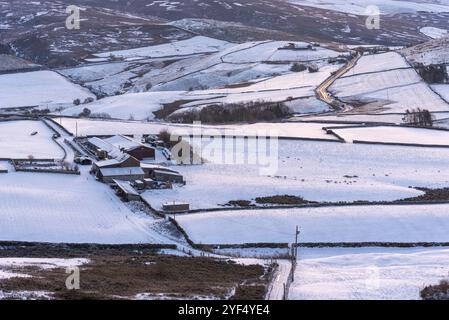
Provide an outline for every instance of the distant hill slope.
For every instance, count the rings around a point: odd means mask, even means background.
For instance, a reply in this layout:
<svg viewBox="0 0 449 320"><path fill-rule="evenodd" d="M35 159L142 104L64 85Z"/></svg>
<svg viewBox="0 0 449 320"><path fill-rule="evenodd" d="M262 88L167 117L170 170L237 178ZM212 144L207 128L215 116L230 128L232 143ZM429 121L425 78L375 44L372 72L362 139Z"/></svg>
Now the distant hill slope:
<svg viewBox="0 0 449 320"><path fill-rule="evenodd" d="M429 38L419 30L424 27L433 27L446 28L449 17L449 13L442 10L435 12L397 10L389 11L381 18L381 28L377 30L367 30L365 23L366 18L358 13L339 11L334 8L312 6L299 2L283 0L247 0L239 2L232 0L208 1L203 0L163 1L136 0L130 1L94 0L70 0L30 2L23 0L16 0L7 2L0 2L0 10L2 14L0 47L4 45L19 56L50 67L57 67L78 65L82 59L94 52L113 51L141 47L189 38L195 35L202 35L232 42L242 42L273 39L280 40L357 44L410 45L424 41ZM78 5L84 9L81 13L81 30L66 30L65 25L66 14L65 10L68 5ZM345 0L338 1L344 5Z"/></svg>
<svg viewBox="0 0 449 320"><path fill-rule="evenodd" d="M403 54L405 54L408 60L412 63L421 63L425 65L436 64L449 64L449 36L448 36L437 39L434 39L402 50Z"/></svg>
<svg viewBox="0 0 449 320"><path fill-rule="evenodd" d="M5 54L0 54L0 74L5 73L9 73L21 71L26 71L37 70L43 68L39 65L38 65L17 57Z"/></svg>

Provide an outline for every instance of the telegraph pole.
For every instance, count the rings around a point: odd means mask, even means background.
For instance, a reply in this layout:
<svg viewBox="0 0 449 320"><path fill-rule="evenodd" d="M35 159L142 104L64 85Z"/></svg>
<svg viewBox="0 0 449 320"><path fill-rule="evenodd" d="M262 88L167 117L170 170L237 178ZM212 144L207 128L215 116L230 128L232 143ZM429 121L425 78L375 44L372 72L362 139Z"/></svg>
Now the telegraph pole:
<svg viewBox="0 0 449 320"><path fill-rule="evenodd" d="M300 233L299 228L300 227L296 226L295 239L295 249L294 256L295 260L297 258L298 244L298 238Z"/></svg>
<svg viewBox="0 0 449 320"><path fill-rule="evenodd" d="M295 235L295 242L292 248L292 258L291 262L293 271L291 274L291 281L294 282L294 270L296 267L297 259L298 241L298 237L300 233L299 228L300 227L296 226Z"/></svg>

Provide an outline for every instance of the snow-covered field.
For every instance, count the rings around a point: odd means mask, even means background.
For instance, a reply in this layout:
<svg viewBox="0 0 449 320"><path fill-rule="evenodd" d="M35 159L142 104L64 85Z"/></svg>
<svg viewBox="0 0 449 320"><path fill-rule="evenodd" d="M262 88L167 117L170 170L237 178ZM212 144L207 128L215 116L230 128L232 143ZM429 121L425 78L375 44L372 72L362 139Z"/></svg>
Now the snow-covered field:
<svg viewBox="0 0 449 320"><path fill-rule="evenodd" d="M350 123L353 122L360 122L367 123L372 122L377 123L402 124L405 122L403 121L404 115L402 114L366 114L348 113L344 113L334 114L327 114L299 115L289 120L292 121L320 121L337 122L341 121ZM434 119L437 120L447 119L449 116L449 112L439 112L433 114Z"/></svg>
<svg viewBox="0 0 449 320"><path fill-rule="evenodd" d="M200 53L208 53L215 52L232 45L228 42L202 36L197 36L192 38L160 45L126 50L108 52L96 54L94 55L100 58L116 57L130 59L148 57L155 58L175 56L182 56Z"/></svg>
<svg viewBox="0 0 449 320"><path fill-rule="evenodd" d="M152 120L156 117L153 112L160 110L164 103L170 103L184 98L184 92L165 91L165 92L132 93L128 94L109 97L102 99L88 105L75 106L64 110L59 114L69 116L78 116L87 106L94 114L106 114L117 119L129 120L131 118L137 120Z"/></svg>
<svg viewBox="0 0 449 320"><path fill-rule="evenodd" d="M438 205L392 205L327 207L315 208L243 210L237 211L223 211L183 215L177 215L176 220L183 227L193 242L207 244L229 244L252 243L290 243L294 240L295 226L299 226L301 230L300 242L308 243L321 242L399 242L403 243L412 242L449 242L449 236L447 232L449 226L449 204L440 204Z"/></svg>
<svg viewBox="0 0 449 320"><path fill-rule="evenodd" d="M411 68L409 64L400 55L395 52L385 52L387 53L375 54L371 54L363 56L357 63L346 75L353 75L366 73L373 72L377 72L401 68Z"/></svg>
<svg viewBox="0 0 449 320"><path fill-rule="evenodd" d="M31 155L36 159L58 159L63 157L63 151L52 139L53 132L40 121L5 121L0 123L0 158L8 158L24 159ZM37 131L37 134L33 135L31 134Z"/></svg>
<svg viewBox="0 0 449 320"><path fill-rule="evenodd" d="M341 53L321 47L316 47L312 49L300 50L279 50L279 49L289 44L285 41L268 41L266 42L258 42L247 48L240 47L232 52L228 53L223 56L223 61L229 63L241 63L262 62L267 61L276 62L312 61L315 60L326 59L330 57L338 57ZM306 46L307 43L296 42L295 46Z"/></svg>
<svg viewBox="0 0 449 320"><path fill-rule="evenodd" d="M72 83L57 73L50 71L36 71L30 72L11 74L0 75L0 108L26 107L35 106L47 107L51 108L61 105L71 105L76 98L82 101L89 97L95 98L89 91L79 86Z"/></svg>
<svg viewBox="0 0 449 320"><path fill-rule="evenodd" d="M5 174L0 177L0 241L19 241L87 243L161 243L165 242L151 227L156 221L143 213L134 213L124 205L109 187L95 181L85 171L82 176L62 175L55 174L11 173Z"/></svg>
<svg viewBox="0 0 449 320"><path fill-rule="evenodd" d="M187 135L193 133L193 128L200 129L187 124L180 124L149 122L127 121L95 120L68 118L55 118L55 120L63 126L70 132L74 134L77 132L78 136L97 135L117 135L115 134L129 135L158 134L162 129L167 129L172 133L180 135ZM225 134L228 135L236 135L240 136L245 134L252 135L259 133L272 134L282 138L307 138L316 139L337 140L334 136L328 135L322 128L325 126L338 126L338 124L302 123L287 122L285 123L263 123L236 125L204 125L199 128L203 131L195 131L195 133L201 132L212 136Z"/></svg>
<svg viewBox="0 0 449 320"><path fill-rule="evenodd" d="M132 67L124 63L109 64L77 68L61 71L76 81L80 81L100 92L113 95L115 91L122 92L125 82L132 83L129 93L99 100L87 106L94 113L103 113L115 118L145 120L155 118L153 112L158 111L166 104L183 101L182 107L187 108L178 112L209 104L237 103L261 100L276 102L297 99L288 103L294 113L326 112L330 108L316 99L314 89L341 66L339 65L329 65L323 61L319 72L313 73L306 71L294 73L290 71L291 64L267 64L260 62L262 51L255 55L248 52L256 49L260 51L262 46L268 46L272 52L303 52L290 50L277 50L286 42L263 42L261 43L239 45L231 51L229 49L211 56L178 61L163 68L154 68L140 77L136 77L140 69L136 67L131 71L127 70ZM62 115L78 115L86 106L80 105L63 110ZM340 54L324 48L313 50L305 50L304 52L322 52L324 58ZM246 62L222 62L229 57L251 59ZM297 61L304 58L298 56L290 59ZM240 84L232 88L225 88L231 84ZM148 91L150 92L132 93L132 92Z"/></svg>
<svg viewBox="0 0 449 320"><path fill-rule="evenodd" d="M340 12L359 15L372 15L373 11L366 9L370 6L377 6L380 10L380 14L414 13L419 11L426 12L449 12L449 2L435 3L430 3L427 1L421 1L417 0L413 1L381 0L360 0L356 1L342 0L335 0L331 1L325 0L289 0L293 3L304 6L308 6Z"/></svg>
<svg viewBox="0 0 449 320"><path fill-rule="evenodd" d="M390 200L413 197L423 193L408 187L443 187L449 185L449 176L446 169L448 164L449 150L444 148L423 148L371 145L362 145L306 141L284 141L280 140L277 148L273 146L271 157L261 157L260 166L248 164L222 164L226 158L232 156L247 159L247 155L242 156L240 151L229 147L221 158L204 155L210 162L203 165L174 167L183 174L187 182L185 186L177 186L172 190L148 190L143 196L158 210L165 202L176 201L184 201L190 203L192 209L218 208L232 200L251 200L257 197L280 195L296 195L314 201L346 201L367 200L371 201ZM269 168L270 163L278 170L274 174L261 171L261 168Z"/></svg>
<svg viewBox="0 0 449 320"><path fill-rule="evenodd" d="M449 37L442 37L425 42L411 47L405 48L401 51L407 58L408 61L412 63L421 63L425 65L440 64L449 64Z"/></svg>
<svg viewBox="0 0 449 320"><path fill-rule="evenodd" d="M299 250L299 258L295 275L295 280L290 287L289 299L305 300L312 299L327 300L331 299L342 300L358 300L363 299L376 300L380 299L399 300L413 300L420 299L419 291L428 285L437 284L440 280L447 279L449 270L449 248L409 248L405 249L393 248L324 249L303 249Z"/></svg>
<svg viewBox="0 0 449 320"><path fill-rule="evenodd" d="M378 126L374 127L366 127L352 128L338 129L332 130L348 142L352 142L354 140L358 140L368 142L403 143L408 144L435 145L442 146L449 146L449 131L436 130L428 129L387 126Z"/></svg>
<svg viewBox="0 0 449 320"><path fill-rule="evenodd" d="M330 88L331 92L341 100L350 102L355 100L371 104L371 107L366 107L368 112L390 113L392 112L403 113L407 110L415 109L419 108L431 111L449 111L449 105L429 88L413 68L405 69L407 64L403 58L397 53L390 52L386 54L382 54L377 57L373 56L364 56L358 62L354 70L350 70L344 77L338 79Z"/></svg>
<svg viewBox="0 0 449 320"><path fill-rule="evenodd" d="M436 39L444 37L448 35L448 30L434 27L424 27L420 29L420 32L424 34L433 39Z"/></svg>
<svg viewBox="0 0 449 320"><path fill-rule="evenodd" d="M431 86L433 90L435 90L443 99L449 103L449 84L435 84Z"/></svg>

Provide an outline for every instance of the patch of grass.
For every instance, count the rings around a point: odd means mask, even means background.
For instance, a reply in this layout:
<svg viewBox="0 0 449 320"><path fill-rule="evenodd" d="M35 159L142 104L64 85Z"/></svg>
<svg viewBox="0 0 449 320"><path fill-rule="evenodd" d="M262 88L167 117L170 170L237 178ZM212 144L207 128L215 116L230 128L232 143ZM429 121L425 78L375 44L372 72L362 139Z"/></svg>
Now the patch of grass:
<svg viewBox="0 0 449 320"><path fill-rule="evenodd" d="M415 202L424 201L448 201L449 199L449 188L432 189L424 188L414 188L416 189L425 192L425 193L426 194L415 197L404 199L398 201L417 201Z"/></svg>
<svg viewBox="0 0 449 320"><path fill-rule="evenodd" d="M447 280L442 280L439 284L435 285L426 286L425 288L420 291L420 295L423 300L449 300L449 281Z"/></svg>
<svg viewBox="0 0 449 320"><path fill-rule="evenodd" d="M259 300L265 295L265 291L266 287L261 285L239 285L237 288L235 293L231 300Z"/></svg>
<svg viewBox="0 0 449 320"><path fill-rule="evenodd" d="M80 267L80 290L66 290L65 281L68 275L63 268L45 270L34 267L27 267L16 270L10 270L33 275L28 278L11 278L0 281L1 287L4 292L26 291L44 291L53 293L54 299L129 299L140 293L160 294L170 296L193 297L197 296L227 298L229 293L235 288L243 287L235 291L240 298L262 299L268 281L265 268L259 265L246 266L227 261L204 257L189 257L154 255L131 255L117 256L95 255L90 257L91 263ZM246 288L246 286L261 287L256 290Z"/></svg>
<svg viewBox="0 0 449 320"><path fill-rule="evenodd" d="M159 110L153 112L156 118L160 119L164 119L169 116L169 115L182 107L182 105L192 102L197 101L195 100L189 100L185 99L187 100L178 100L171 103L169 103L163 104L163 107Z"/></svg>

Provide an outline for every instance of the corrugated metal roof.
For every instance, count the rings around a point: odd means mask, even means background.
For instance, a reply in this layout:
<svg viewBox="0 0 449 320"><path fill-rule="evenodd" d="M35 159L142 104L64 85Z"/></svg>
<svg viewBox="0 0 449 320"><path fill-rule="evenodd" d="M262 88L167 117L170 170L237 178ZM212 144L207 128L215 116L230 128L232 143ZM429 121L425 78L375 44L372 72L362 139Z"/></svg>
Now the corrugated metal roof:
<svg viewBox="0 0 449 320"><path fill-rule="evenodd" d="M114 176L118 176L137 175L144 175L144 174L143 170L139 167L126 167L124 168L100 168L100 171L103 177Z"/></svg>
<svg viewBox="0 0 449 320"><path fill-rule="evenodd" d="M113 165L117 165L124 162L124 161L128 160L131 156L127 154L121 153L120 152L120 156L116 158L113 159L103 160L95 163L97 167L101 168L107 166Z"/></svg>
<svg viewBox="0 0 449 320"><path fill-rule="evenodd" d="M127 137L121 135L117 135L110 138L104 140L108 143L119 149L119 150L123 148L124 150L129 151L133 150L143 145Z"/></svg>
<svg viewBox="0 0 449 320"><path fill-rule="evenodd" d="M104 140L97 137L93 137L88 139L88 142L93 145L98 149L105 150L103 151L107 152L109 157L116 158L117 158L124 154L120 151L120 149L108 142Z"/></svg>
<svg viewBox="0 0 449 320"><path fill-rule="evenodd" d="M134 195L139 196L139 193L131 186L130 182L126 181L119 180L117 179L113 179L114 183L116 183L119 188L126 193L130 195Z"/></svg>

